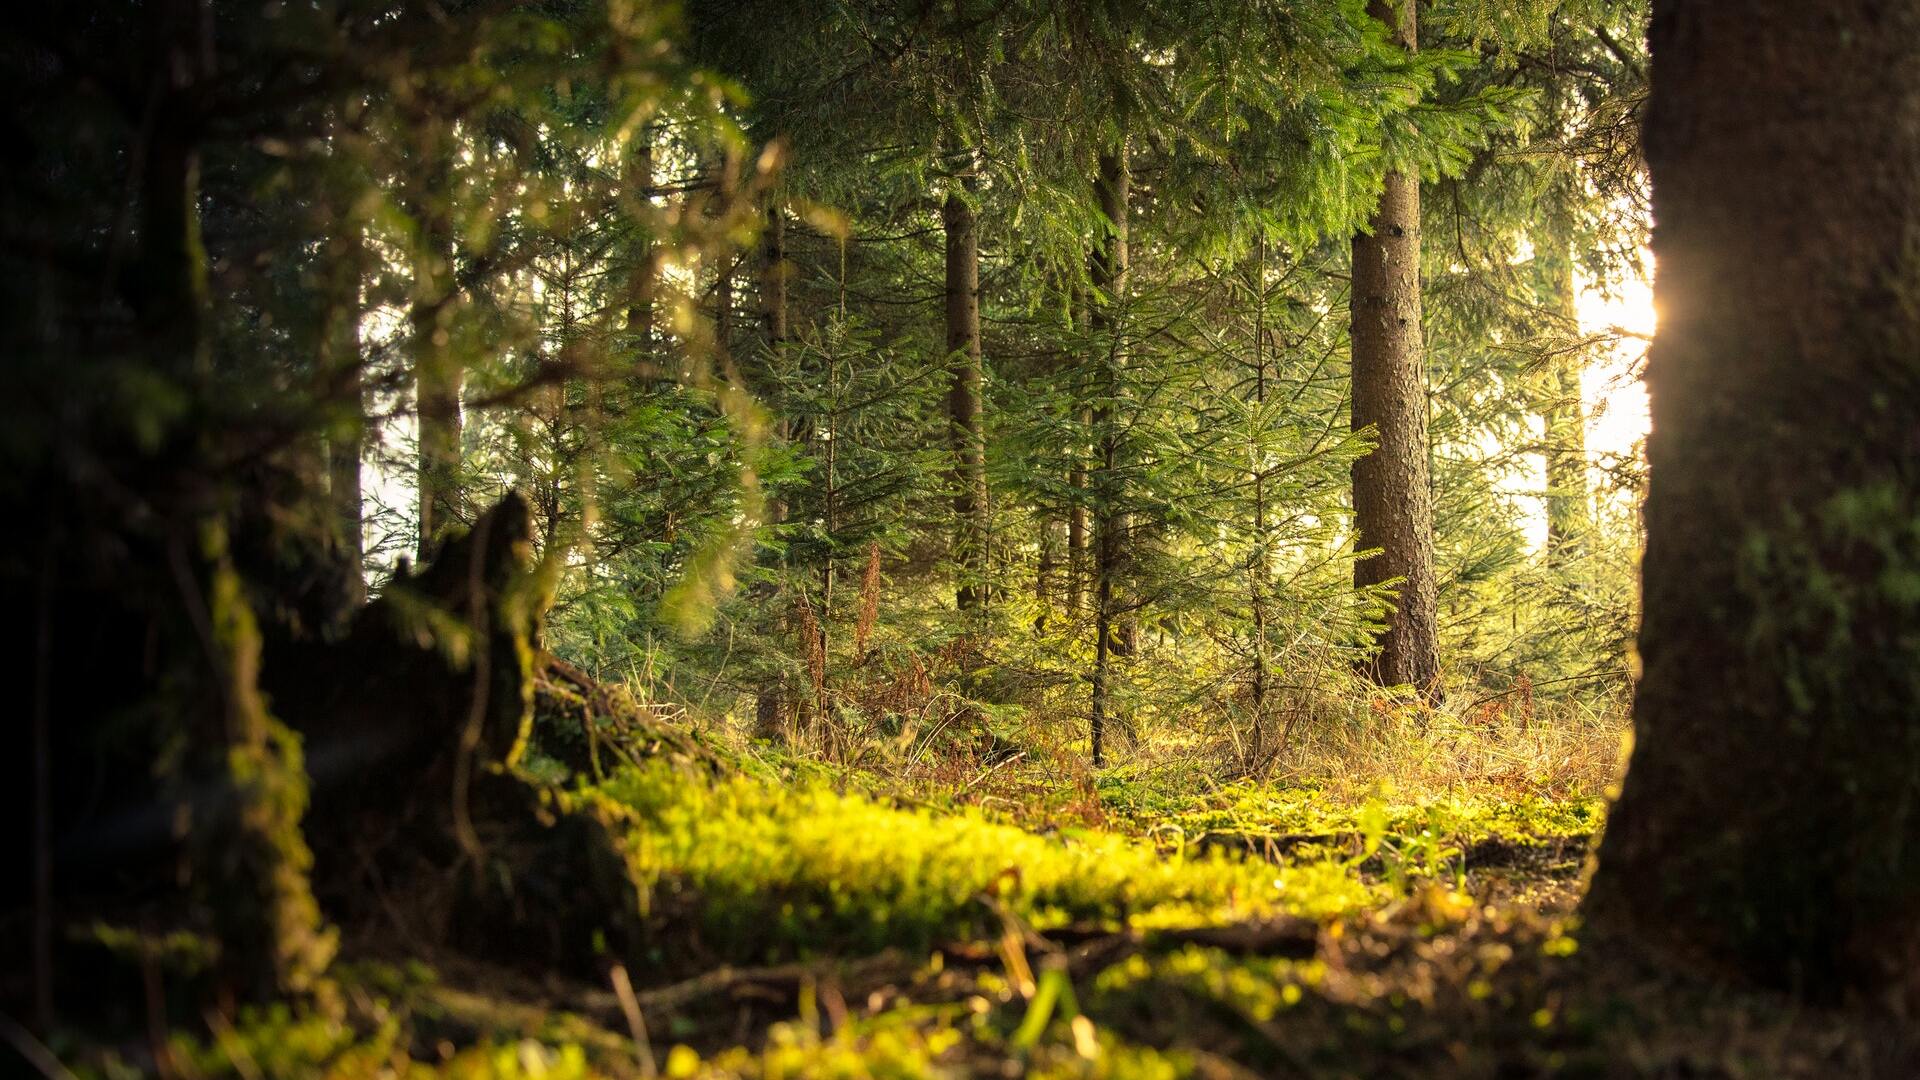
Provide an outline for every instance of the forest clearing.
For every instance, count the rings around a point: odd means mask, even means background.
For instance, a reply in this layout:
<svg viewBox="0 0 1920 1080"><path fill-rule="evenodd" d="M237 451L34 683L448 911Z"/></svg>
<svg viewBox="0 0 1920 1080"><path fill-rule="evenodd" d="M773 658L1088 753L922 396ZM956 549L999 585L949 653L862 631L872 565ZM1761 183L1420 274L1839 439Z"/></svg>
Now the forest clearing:
<svg viewBox="0 0 1920 1080"><path fill-rule="evenodd" d="M0 1055L7 1076L221 1078L1920 1076L1920 8L1871 0L540 0L99 0L11 13L0 31L13 166L0 175L5 351L0 609L14 614L17 881L0 908Z"/></svg>

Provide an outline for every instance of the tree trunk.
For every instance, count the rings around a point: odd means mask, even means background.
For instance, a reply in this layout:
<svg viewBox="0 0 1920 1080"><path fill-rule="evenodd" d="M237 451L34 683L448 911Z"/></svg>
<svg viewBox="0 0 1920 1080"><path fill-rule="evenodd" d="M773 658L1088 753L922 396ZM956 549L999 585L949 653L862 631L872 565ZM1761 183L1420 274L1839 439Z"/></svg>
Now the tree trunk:
<svg viewBox="0 0 1920 1080"><path fill-rule="evenodd" d="M984 602L987 576L988 499L981 406L983 371L980 333L977 219L973 209L958 192L948 194L943 213L945 236L945 313L947 354L950 379L948 399L949 428L954 460L952 480L955 523L954 547L959 577L955 600L960 611L976 610Z"/></svg>
<svg viewBox="0 0 1920 1080"><path fill-rule="evenodd" d="M1268 471L1257 430L1250 430L1248 444L1253 516L1253 543L1248 562L1248 596L1252 625L1250 689L1252 719L1249 743L1249 764L1260 764L1264 753L1269 674L1267 585L1272 568L1266 485ZM1263 233L1258 240L1251 279L1255 295L1255 321L1251 345L1254 368L1253 397L1256 418L1265 419L1267 402L1268 360L1264 347L1266 332L1267 270L1267 240Z"/></svg>
<svg viewBox="0 0 1920 1080"><path fill-rule="evenodd" d="M714 289L713 330L713 357L716 371L724 376L731 371L733 362L732 343L735 300L735 284L736 262L731 251L721 253L717 267Z"/></svg>
<svg viewBox="0 0 1920 1080"><path fill-rule="evenodd" d="M1623 792L1608 823L1587 910L1596 927L1634 939L1682 966L1737 971L1821 997L1862 991L1920 1006L1920 587L1920 244L1920 7L1864 0L1751 0L1713 5L1656 0L1651 32L1654 72L1645 143L1653 180L1660 325L1648 372L1653 416L1635 745Z"/></svg>
<svg viewBox="0 0 1920 1080"><path fill-rule="evenodd" d="M451 197L452 134L444 121L428 120L422 127L423 154L427 163L409 200L420 237L414 259L413 292L409 317L418 429L418 481L419 559L427 561L446 530L460 521L462 422L460 400L463 370L451 347L455 292L453 238L448 202Z"/></svg>
<svg viewBox="0 0 1920 1080"><path fill-rule="evenodd" d="M775 385L778 356L789 338L788 292L788 268L785 240L785 214L770 196L763 239L761 289L762 320L768 361L767 384L770 392ZM762 678L755 690L755 736L771 740L788 728L794 695L785 674L776 670ZM781 602L782 578L771 576L752 585L750 594L769 611L783 612L791 609L791 604ZM766 501L767 525L783 525L790 511L785 498L777 491ZM789 418L783 413L777 422L780 440L790 439ZM791 631L783 614L775 624L783 631Z"/></svg>
<svg viewBox="0 0 1920 1080"><path fill-rule="evenodd" d="M1585 421L1581 379L1586 351L1580 347L1574 261L1570 240L1565 240L1551 257L1556 315L1571 336L1572 345L1553 353L1542 398L1541 413L1545 443L1547 536L1546 547L1549 565L1564 565L1576 552L1578 541L1592 525L1588 501Z"/></svg>
<svg viewBox="0 0 1920 1080"><path fill-rule="evenodd" d="M1044 632L1051 614L1056 588L1054 581L1057 567L1056 544L1058 530L1054 519L1043 512L1038 518L1038 538L1039 546L1035 571L1035 588L1034 597L1037 610L1032 624L1035 632Z"/></svg>
<svg viewBox="0 0 1920 1080"><path fill-rule="evenodd" d="M658 268L658 253L651 237L651 221L637 220L633 223L634 236L628 260L626 329L638 351L644 356L650 354L653 341L655 320L654 306ZM625 199L637 207L650 204L654 178L653 128L648 125L640 131L627 163Z"/></svg>
<svg viewBox="0 0 1920 1080"><path fill-rule="evenodd" d="M1088 579L1088 539L1090 528L1087 500L1088 475L1085 445L1076 442L1069 474L1069 484L1073 500L1069 512L1067 530L1067 609L1069 618L1077 621L1083 613L1085 585ZM1088 299L1085 291L1076 286L1070 298L1072 328L1077 332L1084 331L1088 317ZM1077 416L1080 428L1089 432L1092 428L1092 409L1081 407Z"/></svg>
<svg viewBox="0 0 1920 1080"><path fill-rule="evenodd" d="M790 337L788 309L788 266L786 256L785 229L785 214L770 198L763 240L762 283L762 315L768 349L776 352Z"/></svg>
<svg viewBox="0 0 1920 1080"><path fill-rule="evenodd" d="M1120 377L1125 361L1118 316L1127 284L1130 175L1124 142L1119 149L1099 155L1096 192L1107 227L1090 260L1091 280L1098 294L1092 298L1089 327L1100 353L1095 405L1091 417L1096 440L1096 475L1091 478L1094 501L1095 662L1091 690L1090 749L1094 767L1104 765L1104 738L1110 704L1111 660L1124 638L1116 639L1116 579L1123 569L1125 520L1121 512L1120 425L1114 409L1121 392Z"/></svg>
<svg viewBox="0 0 1920 1080"><path fill-rule="evenodd" d="M1355 584L1363 588L1399 580L1396 603L1367 668L1368 675L1383 685L1409 684L1430 695L1437 689L1438 670L1435 584L1427 434L1427 400L1421 328L1419 179L1391 171L1368 230L1352 238L1352 428L1374 430L1378 447L1352 467L1356 549L1380 552L1355 563ZM1412 0L1370 0L1369 13L1390 25L1395 40L1410 51L1417 47Z"/></svg>
<svg viewBox="0 0 1920 1080"><path fill-rule="evenodd" d="M327 443L328 487L341 544L341 558L346 565L349 607L357 607L366 600L361 473L366 420L360 326L362 314L361 278L366 262L366 249L360 222L343 217L336 223L339 233L329 241L334 248L332 264L325 270L331 289L325 363L338 376L333 390L341 400L338 418L329 427Z"/></svg>
<svg viewBox="0 0 1920 1080"><path fill-rule="evenodd" d="M1086 466L1077 460L1070 470L1069 482L1074 494L1075 500L1068 517L1067 558L1067 609L1069 618L1077 620L1083 612L1085 584L1087 580L1087 560L1089 517L1084 500L1088 479ZM1090 417L1083 414L1082 424L1090 424Z"/></svg>
<svg viewBox="0 0 1920 1080"><path fill-rule="evenodd" d="M178 810L186 826L195 891L211 910L221 947L218 966L229 989L254 1000L311 990L332 959L335 939L320 917L308 874L311 858L301 826L309 789L299 743L269 712L258 684L261 639L250 601L230 554L228 516L219 498L198 508L184 508L169 540L184 623L196 631L173 636L170 669L192 673L164 696L178 695L183 763L173 766ZM169 0L153 9L154 62L171 76L154 124L141 179L142 328L164 370L178 373L186 387L202 384L210 366L207 330L208 287L199 216L199 155L188 107L198 80L212 78L207 0ZM218 430L200 436L205 458L220 460Z"/></svg>

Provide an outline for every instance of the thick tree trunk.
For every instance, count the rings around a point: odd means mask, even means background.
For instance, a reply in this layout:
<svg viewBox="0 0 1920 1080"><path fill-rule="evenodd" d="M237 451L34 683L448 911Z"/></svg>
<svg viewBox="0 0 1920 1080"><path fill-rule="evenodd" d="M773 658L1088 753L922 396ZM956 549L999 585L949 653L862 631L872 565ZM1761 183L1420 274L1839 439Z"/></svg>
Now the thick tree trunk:
<svg viewBox="0 0 1920 1080"><path fill-rule="evenodd" d="M1383 685L1409 684L1430 695L1437 689L1438 670L1435 584L1427 434L1427 400L1421 323L1419 178L1392 171L1367 231L1352 238L1352 428L1375 430L1377 449L1355 462L1352 469L1357 549L1380 551L1355 563L1355 583L1364 588L1398 580L1397 599L1367 673ZM1412 0L1371 0L1369 12L1392 27L1395 40L1410 51L1417 47Z"/></svg>
<svg viewBox="0 0 1920 1080"><path fill-rule="evenodd" d="M979 307L978 223L974 210L958 192L948 194L943 211L945 238L945 308L946 342L950 380L948 398L949 428L954 460L952 480L955 521L954 548L959 579L956 591L957 607L964 612L980 607L985 599L987 575L988 501L981 405L983 375Z"/></svg>
<svg viewBox="0 0 1920 1080"><path fill-rule="evenodd" d="M1586 910L1597 927L1636 939L1684 966L1728 968L1817 995L1880 991L1920 1006L1920 587L1920 173L1920 7L1864 0L1748 0L1716 4L1656 0L1651 32L1654 69L1645 145L1653 179L1660 327L1649 366L1653 419L1634 753L1607 830Z"/></svg>
<svg viewBox="0 0 1920 1080"><path fill-rule="evenodd" d="M309 883L310 853L300 827L309 791L299 743L269 713L258 683L261 639L250 601L230 554L228 513L216 498L203 507L171 508L181 515L169 540L184 623L195 631L171 636L168 669L191 674L163 696L178 696L182 762L170 768L180 817L186 824L194 890L212 912L221 947L218 966L229 989L252 999L311 991L333 957L334 935L323 923ZM164 371L172 371L190 389L209 375L208 287L199 216L199 166L195 122L186 114L195 81L212 77L206 0L168 0L154 8L154 63L170 77L155 83L170 88L157 109L141 180L142 329ZM201 432L202 449L213 447L223 432Z"/></svg>
<svg viewBox="0 0 1920 1080"><path fill-rule="evenodd" d="M418 450L418 483L419 559L428 561L445 531L461 521L462 365L450 346L455 304L453 233L447 201L451 196L452 135L443 122L428 121L423 132L427 165L409 198L419 234L409 321L415 384Z"/></svg>
<svg viewBox="0 0 1920 1080"><path fill-rule="evenodd" d="M1096 192L1107 227L1090 260L1091 281L1099 294L1092 299L1089 325L1099 353L1095 404L1091 418L1096 440L1096 475L1091 478L1094 501L1095 662L1091 686L1090 749L1094 767L1104 765L1104 743L1110 703L1112 656L1125 649L1125 634L1115 635L1122 614L1116 610L1116 580L1122 572L1126 523L1121 511L1120 430L1114 407L1121 393L1121 375L1125 362L1118 315L1127 285L1130 176L1124 143L1116 150L1099 156Z"/></svg>

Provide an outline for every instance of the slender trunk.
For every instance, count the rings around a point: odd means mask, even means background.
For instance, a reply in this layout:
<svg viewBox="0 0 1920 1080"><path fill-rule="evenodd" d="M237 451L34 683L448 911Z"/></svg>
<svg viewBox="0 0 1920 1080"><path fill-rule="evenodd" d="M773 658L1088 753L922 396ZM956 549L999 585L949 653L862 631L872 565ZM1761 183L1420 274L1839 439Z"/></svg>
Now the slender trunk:
<svg viewBox="0 0 1920 1080"><path fill-rule="evenodd" d="M598 372L594 371L579 330L583 269L570 246L563 245L559 254L557 343L562 370L578 373L555 381L550 388L554 418L550 429L553 494L553 515L547 527L548 541L542 550L557 550L556 545L571 540L579 544L579 551L591 550L585 543L585 530L596 516L594 458L597 452ZM569 519L577 522L582 531L576 536L564 536L562 527ZM574 488L569 494L566 484L570 478Z"/></svg>
<svg viewBox="0 0 1920 1080"><path fill-rule="evenodd" d="M331 287L324 364L336 374L333 390L341 400L338 416L329 427L327 443L328 486L341 546L341 559L348 565L348 607L356 607L366 600L361 473L366 421L360 323L362 315L361 280L366 262L366 248L359 221L338 219L332 263L325 272Z"/></svg>
<svg viewBox="0 0 1920 1080"><path fill-rule="evenodd" d="M1068 578L1067 605L1069 618L1077 621L1083 613L1085 585L1088 579L1088 541L1090 526L1087 501L1088 481L1087 461L1085 444L1075 444L1068 482L1073 496L1067 526L1067 572ZM1088 305L1086 293L1076 286L1070 299L1070 319L1074 330L1084 332L1088 315ZM1092 409L1082 406L1077 415L1080 431L1092 431Z"/></svg>
<svg viewBox="0 0 1920 1080"><path fill-rule="evenodd" d="M1579 330L1573 255L1569 241L1551 256L1555 278L1554 296L1556 315L1575 341L1574 346L1553 354L1542 401L1541 413L1545 443L1547 540L1546 549L1550 565L1564 564L1576 553L1577 543L1590 526L1587 484L1585 420L1580 379L1586 354L1577 345Z"/></svg>
<svg viewBox="0 0 1920 1080"><path fill-rule="evenodd" d="M50 669L53 662L52 619L56 573L56 530L50 521L44 525L38 578L35 589L35 655L31 705L33 797L32 826L33 859L32 963L33 1019L36 1032L43 1038L53 1031L57 1022L53 993L55 924L52 821L53 795Z"/></svg>
<svg viewBox="0 0 1920 1080"><path fill-rule="evenodd" d="M1652 426L1634 747L1622 794L1608 822L1586 911L1595 929L1638 942L1680 969L1738 972L1822 998L1881 1002L1910 1016L1920 1005L1920 590L1920 306L1914 302L1920 275L1920 6L1864 0L1750 0L1713 4L1656 0L1651 28L1654 69L1644 142L1653 182L1660 325L1649 363ZM1822 43L1779 63L1781 42Z"/></svg>
<svg viewBox="0 0 1920 1080"><path fill-rule="evenodd" d="M626 293L626 330L640 356L644 358L651 356L655 337L655 301L659 268L659 253L651 234L651 222L636 214L639 219L632 224L634 238L628 257ZM649 126L642 129L627 162L626 197L636 207L649 205L654 181L653 129Z"/></svg>
<svg viewBox="0 0 1920 1080"><path fill-rule="evenodd" d="M712 336L712 369L720 378L737 382L733 348L737 262L730 245L722 244L708 252L716 259L711 322ZM711 218L723 218L730 210L736 166L734 155L724 154L709 160L706 172L712 188L703 205L704 213Z"/></svg>
<svg viewBox="0 0 1920 1080"><path fill-rule="evenodd" d="M785 215L770 199L762 247L761 314L769 365L776 363L789 335ZM761 738L774 739L786 724L790 698L784 679L777 673L763 678L755 693L755 734ZM752 586L752 594L770 610L785 610L791 606L776 602L782 586L780 578L769 577ZM767 524L778 525L786 520L789 510L785 499L777 491L767 501ZM778 421L780 439L790 438L789 420L783 413ZM771 371L767 382L770 388L776 384Z"/></svg>
<svg viewBox="0 0 1920 1080"><path fill-rule="evenodd" d="M1266 579L1270 568L1266 489L1266 470L1257 429L1248 431L1253 504L1253 545L1248 568L1249 603L1253 627L1250 686L1253 717L1251 750L1256 762L1263 751L1268 684ZM1255 295L1255 320L1252 350L1255 373L1253 390L1256 423L1263 421L1267 396L1267 360L1264 348L1266 296L1266 248L1264 234L1259 238L1253 276Z"/></svg>
<svg viewBox="0 0 1920 1080"><path fill-rule="evenodd" d="M818 630L818 647L824 673L825 658L830 657L830 623L836 580L836 562L832 549L838 527L837 449L838 445L837 404L837 370L833 358L829 355L829 385L834 404L830 405L825 432L826 440L824 468L826 482L823 494L823 530L828 540L828 552L821 569L821 591L822 599ZM819 717L824 720L827 716L824 674L819 681L817 707Z"/></svg>
<svg viewBox="0 0 1920 1080"><path fill-rule="evenodd" d="M956 528L954 546L960 579L956 591L956 604L962 612L976 609L984 603L987 575L988 503L981 405L982 381L982 356L980 335L977 218L972 208L958 192L948 194L943 213L945 236L945 312L947 356L950 380L948 398L949 431L953 454L952 486Z"/></svg>
<svg viewBox="0 0 1920 1080"><path fill-rule="evenodd" d="M790 338L789 293L788 283L792 268L787 259L785 214L770 196L768 205L766 229L763 238L761 285L762 317L768 366L766 378L769 395L777 390L780 356ZM768 501L768 521L773 524L784 523L789 511L785 497L777 491ZM777 410L776 433L782 444L793 438L792 418L784 410Z"/></svg>
<svg viewBox="0 0 1920 1080"><path fill-rule="evenodd" d="M1379 550L1355 563L1355 586L1365 588L1397 581L1397 599L1365 670L1381 685L1410 685L1429 697L1438 691L1436 604L1427 432L1428 409L1421 328L1419 177L1390 171L1368 230L1352 238L1352 428L1374 430L1377 447L1352 466L1357 551ZM1416 46L1413 0L1371 0L1369 12L1389 25L1396 41L1411 52Z"/></svg>
<svg viewBox="0 0 1920 1080"><path fill-rule="evenodd" d="M732 344L735 298L735 261L731 253L722 253L716 272L713 317L713 345L715 370L724 374L731 370L733 358Z"/></svg>
<svg viewBox="0 0 1920 1080"><path fill-rule="evenodd" d="M1120 507L1122 497L1120 427L1115 407L1121 394L1121 375L1125 362L1119 314L1127 285L1129 173L1124 142L1119 149L1099 156L1096 192L1107 226L1090 260L1091 279L1098 295L1094 297L1088 324L1099 352L1096 399L1091 418L1096 441L1096 475L1091 478L1094 501L1095 663L1092 681L1090 729L1091 756L1095 768L1104 764L1104 735L1110 707L1111 661L1126 635L1117 640L1116 580L1122 571L1126 523Z"/></svg>
<svg viewBox="0 0 1920 1080"><path fill-rule="evenodd" d="M778 206L770 202L763 236L761 294L765 338L769 350L776 351L789 339L788 292L789 267L786 260L785 215Z"/></svg>
<svg viewBox="0 0 1920 1080"><path fill-rule="evenodd" d="M1033 624L1036 632L1044 631L1049 620L1056 586L1054 580L1056 569L1056 521L1043 514L1039 521L1039 549L1035 573L1035 602L1038 609Z"/></svg>
<svg viewBox="0 0 1920 1080"><path fill-rule="evenodd" d="M418 479L419 559L426 563L446 530L461 521L462 367L450 344L455 311L454 244L448 202L451 196L452 134L444 120L430 119L422 123L423 158L427 163L409 197L419 238L414 258L414 280L409 318L418 429Z"/></svg>
<svg viewBox="0 0 1920 1080"><path fill-rule="evenodd" d="M1089 517L1084 499L1088 481L1087 468L1077 454L1068 479L1075 498L1068 517L1067 558L1067 606L1069 617L1077 620L1084 610L1084 588L1088 577L1087 568ZM1081 419L1083 426L1090 426L1091 420L1090 412L1083 412Z"/></svg>

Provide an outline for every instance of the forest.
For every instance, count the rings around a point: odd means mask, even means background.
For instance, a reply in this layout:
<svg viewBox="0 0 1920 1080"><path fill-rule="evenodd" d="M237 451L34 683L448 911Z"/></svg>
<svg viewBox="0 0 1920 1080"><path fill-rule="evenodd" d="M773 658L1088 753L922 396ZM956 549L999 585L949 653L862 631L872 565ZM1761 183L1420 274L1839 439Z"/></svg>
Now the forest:
<svg viewBox="0 0 1920 1080"><path fill-rule="evenodd" d="M1865 0L74 0L21 6L1 18L0 341L1 602L19 707L7 763L17 870L0 906L0 1061L9 1077L326 1078L1920 1076L1920 5Z"/></svg>

